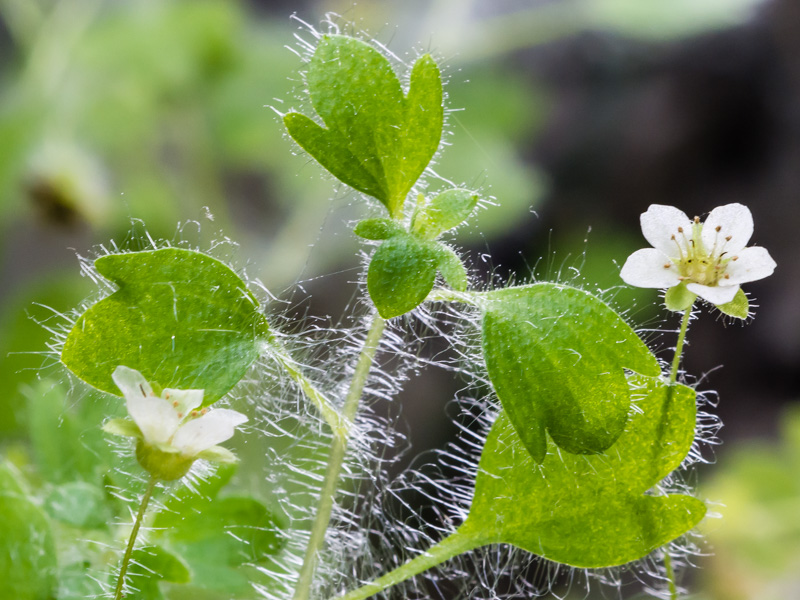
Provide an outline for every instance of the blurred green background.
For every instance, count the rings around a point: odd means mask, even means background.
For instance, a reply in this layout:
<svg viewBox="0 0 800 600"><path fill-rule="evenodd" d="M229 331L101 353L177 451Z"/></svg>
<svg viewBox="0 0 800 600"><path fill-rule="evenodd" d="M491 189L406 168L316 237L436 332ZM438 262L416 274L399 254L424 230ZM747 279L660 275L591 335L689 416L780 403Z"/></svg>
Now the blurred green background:
<svg viewBox="0 0 800 600"><path fill-rule="evenodd" d="M448 81L448 135L435 169L445 179L480 190L495 203L457 237L479 278L537 275L584 281L590 289L608 290L645 329L675 329L677 319L653 305L656 292L619 289L618 269L629 253L643 245L637 218L652 202L677 206L692 216L729 202L744 202L754 211L756 244L766 246L779 265L775 276L747 287L759 306L756 320L743 329L704 313L691 332L685 367L701 380L698 388L719 390L723 445L703 452L715 465L699 469L700 495L724 504L704 528L709 540L688 585L706 600L773 599L800 596L800 386L800 265L796 245L800 225L800 5L794 0L540 0L276 1L192 0L117 2L98 0L0 0L0 382L0 449L6 461L0 474L0 499L13 504L20 484L45 499L67 484L86 483L89 500L99 487L109 457L98 459L104 443L95 429L109 408L102 402L68 406L59 368L47 350L53 328L93 290L81 273L75 254L90 255L97 244L139 248L147 239L188 240L204 248L227 237L239 243L238 260L277 297L297 301L308 315L340 315L355 295L358 244L348 232L348 222L370 210L288 142L276 112L303 105L295 36L310 37L296 17L316 26L331 11L345 31L366 31L404 60L428 50L440 60ZM454 433L444 408L460 385L444 371L432 371L410 381L402 397L404 429L416 452L443 446ZM64 513L32 504L12 510L69 527L95 527L91 519L64 525ZM255 466L235 478L238 486L270 503ZM672 334L647 333L668 358ZM28 565L35 572L56 566Z"/></svg>

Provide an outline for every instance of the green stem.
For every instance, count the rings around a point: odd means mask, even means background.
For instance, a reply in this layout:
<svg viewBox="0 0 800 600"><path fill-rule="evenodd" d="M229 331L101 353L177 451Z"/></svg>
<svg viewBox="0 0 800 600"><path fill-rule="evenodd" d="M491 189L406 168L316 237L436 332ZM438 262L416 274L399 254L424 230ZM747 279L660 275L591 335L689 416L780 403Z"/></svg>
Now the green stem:
<svg viewBox="0 0 800 600"><path fill-rule="evenodd" d="M420 555L381 577L357 589L337 598L336 600L363 600L399 583L409 579L414 576L424 572L458 555L482 545L467 535L462 535L457 531L452 534Z"/></svg>
<svg viewBox="0 0 800 600"><path fill-rule="evenodd" d="M146 510L156 485L157 481L156 477L151 477L141 500L140 507L135 520L133 526L125 553L123 557L115 593L114 600L119 600L123 597L123 593L124 580L138 533Z"/></svg>
<svg viewBox="0 0 800 600"><path fill-rule="evenodd" d="M347 437L334 436L315 518L294 595L294 600L308 600L319 553L324 544L325 537L330 521L340 474L342 469L347 445ZM373 319L355 369L342 410L343 417L349 425L354 420L385 325L385 321L377 313Z"/></svg>
<svg viewBox="0 0 800 600"><path fill-rule="evenodd" d="M298 367L296 362L280 348L272 343L271 349L273 357L298 384L304 393L318 409L323 418L330 427L335 437L346 441L349 434L351 419L347 419L340 414L322 392L318 390L312 381L306 377Z"/></svg>
<svg viewBox="0 0 800 600"><path fill-rule="evenodd" d="M668 551L664 551L664 564L669 587L670 600L678 600L678 595L675 574L670 556Z"/></svg>
<svg viewBox="0 0 800 600"><path fill-rule="evenodd" d="M685 339L691 314L692 305L684 312L681 324L671 369L669 382L672 384L676 383L680 362L682 355Z"/></svg>
<svg viewBox="0 0 800 600"><path fill-rule="evenodd" d="M669 382L671 387L677 383L677 378L689 323L691 316L692 306L689 306L684 312L681 323L670 373ZM665 549L663 559L669 588L670 600L678 600L678 594L675 573L668 549Z"/></svg>
<svg viewBox="0 0 800 600"><path fill-rule="evenodd" d="M435 302L439 301L452 302L457 302L473 306L480 306L479 295L474 292L461 292L445 288L434 288L429 294L425 300Z"/></svg>

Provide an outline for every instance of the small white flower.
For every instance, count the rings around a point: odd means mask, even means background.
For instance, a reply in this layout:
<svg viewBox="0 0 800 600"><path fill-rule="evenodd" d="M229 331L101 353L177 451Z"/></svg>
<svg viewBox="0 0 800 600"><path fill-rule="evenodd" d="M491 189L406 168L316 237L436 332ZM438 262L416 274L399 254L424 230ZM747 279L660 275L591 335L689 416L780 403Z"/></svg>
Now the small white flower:
<svg viewBox="0 0 800 600"><path fill-rule="evenodd" d="M134 437L140 440L137 449L137 457L142 465L155 476L162 479L175 479L183 475L198 457L219 462L235 462L234 454L216 445L232 437L236 428L248 420L245 415L229 409L197 410L202 404L204 390L188 390L164 389L160 396L154 393L151 386L140 372L125 366L118 366L111 376L126 400L127 409L132 421L124 419L113 419L103 427L109 433Z"/></svg>
<svg viewBox="0 0 800 600"><path fill-rule="evenodd" d="M684 284L690 292L717 306L732 302L740 288L740 284L765 278L774 272L776 264L765 248L757 247L745 247L753 232L753 220L749 209L743 205L736 203L714 208L704 223L697 217L693 220L677 208L661 205L652 205L640 216L643 235L653 247L636 251L628 258L619 275L626 283L638 287L667 289Z"/></svg>

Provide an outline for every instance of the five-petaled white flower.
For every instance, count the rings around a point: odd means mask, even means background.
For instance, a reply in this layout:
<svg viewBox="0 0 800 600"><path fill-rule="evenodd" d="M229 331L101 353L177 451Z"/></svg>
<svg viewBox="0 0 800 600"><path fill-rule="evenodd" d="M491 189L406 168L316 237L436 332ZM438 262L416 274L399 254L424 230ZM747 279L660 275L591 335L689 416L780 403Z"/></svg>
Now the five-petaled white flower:
<svg viewBox="0 0 800 600"><path fill-rule="evenodd" d="M125 366L118 366L111 376L126 400L127 409L132 421L125 419L112 419L103 428L110 433L138 438L137 459L154 477L161 479L176 479L184 475L195 460L199 458L220 462L232 462L236 460L231 452L216 445L230 438L234 434L235 428L248 420L246 416L230 409L198 410L203 400L204 390L192 390L164 389L160 396L154 393L151 386L140 372Z"/></svg>
<svg viewBox="0 0 800 600"><path fill-rule="evenodd" d="M714 208L702 224L697 216L692 220L683 212L671 206L652 205L640 216L643 235L653 247L636 251L627 260L620 273L621 278L630 285L648 288L671 288L684 284L688 291L717 306L724 305L733 301L742 283L758 280L770 276L777 264L763 247L745 247L753 232L753 220L749 209L742 204L734 203Z"/></svg>

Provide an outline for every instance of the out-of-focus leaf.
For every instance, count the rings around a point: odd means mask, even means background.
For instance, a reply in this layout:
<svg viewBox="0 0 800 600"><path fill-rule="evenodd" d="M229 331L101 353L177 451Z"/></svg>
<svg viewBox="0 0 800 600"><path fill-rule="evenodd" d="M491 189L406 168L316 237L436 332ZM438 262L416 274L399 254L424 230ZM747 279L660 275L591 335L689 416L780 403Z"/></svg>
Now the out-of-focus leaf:
<svg viewBox="0 0 800 600"><path fill-rule="evenodd" d="M609 448L622 433L630 411L631 394L624 369L652 376L660 375L660 368L655 357L627 323L605 303L587 292L561 284L541 283L519 287L487 292L482 329L482 344L489 376L506 413L525 446L537 462L543 461L546 453L546 429L556 445L570 452L584 454L601 452Z"/></svg>
<svg viewBox="0 0 800 600"><path fill-rule="evenodd" d="M150 546L145 548L134 550L131 556L131 562L126 581L126 586L130 591L125 595L125 599L138 600L163 600L164 596L159 588L159 582L188 583L191 579L191 574L186 564L178 557L161 547L157 546Z"/></svg>
<svg viewBox="0 0 800 600"><path fill-rule="evenodd" d="M16 600L51 600L55 597L56 585L56 557L55 546L49 522L42 510L27 497L17 472L9 463L3 462L0 466L0 587L4 598Z"/></svg>
<svg viewBox="0 0 800 600"><path fill-rule="evenodd" d="M164 509L156 515L153 525L158 531L157 536L179 552L188 563L192 572L192 584L200 588L219 590L235 595L247 592L250 588L247 575L239 568L245 565L261 563L280 550L285 543L282 525L269 509L255 499L247 497L218 497L219 491L230 478L236 467L229 466L219 469L218 475L200 483L196 494L184 489L168 500Z"/></svg>
<svg viewBox="0 0 800 600"><path fill-rule="evenodd" d="M45 503L45 508L51 517L74 527L92 529L105 528L109 521L110 513L106 504L103 490L86 482L74 481L54 488L48 496Z"/></svg>
<svg viewBox="0 0 800 600"><path fill-rule="evenodd" d="M577 15L583 14L587 21L587 27L599 27L612 30L634 38L663 40L690 36L710 30L736 26L751 16L762 0L704 0L700 2L693 0L674 0L670 3L650 2L642 2L638 0L580 0L575 7Z"/></svg>
<svg viewBox="0 0 800 600"><path fill-rule="evenodd" d="M443 233L459 225L467 219L476 207L479 196L468 190L458 189L452 189L443 192L432 198L417 214L412 225L412 230L425 238L434 239Z"/></svg>
<svg viewBox="0 0 800 600"><path fill-rule="evenodd" d="M120 391L110 377L117 366L123 365L140 371L147 380L165 387L205 390L204 405L213 403L232 388L259 354L260 346L268 332L266 321L259 311L259 304L240 277L224 264L202 253L174 248L104 256L94 262L101 274L118 285L119 289L87 310L77 321L66 341L61 358L65 365L81 378L100 390L119 395Z"/></svg>

